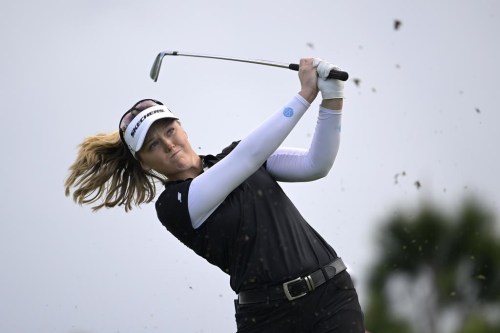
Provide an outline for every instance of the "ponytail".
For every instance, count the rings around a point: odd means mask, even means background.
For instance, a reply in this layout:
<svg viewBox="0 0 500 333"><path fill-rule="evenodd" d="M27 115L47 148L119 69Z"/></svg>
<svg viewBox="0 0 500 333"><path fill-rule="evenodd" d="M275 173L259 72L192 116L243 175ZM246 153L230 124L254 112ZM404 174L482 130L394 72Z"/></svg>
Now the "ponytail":
<svg viewBox="0 0 500 333"><path fill-rule="evenodd" d="M117 206L124 206L126 212L131 210L133 205L151 202L156 196L155 181L165 181L156 175L143 169L139 161L134 158L130 152L121 141L118 131L107 134L100 134L86 138L80 145L76 161L69 168L70 173L65 182L65 196L70 196L71 188L75 189L72 196L75 202L79 204L97 204L91 208L96 211L104 207L109 208Z"/></svg>

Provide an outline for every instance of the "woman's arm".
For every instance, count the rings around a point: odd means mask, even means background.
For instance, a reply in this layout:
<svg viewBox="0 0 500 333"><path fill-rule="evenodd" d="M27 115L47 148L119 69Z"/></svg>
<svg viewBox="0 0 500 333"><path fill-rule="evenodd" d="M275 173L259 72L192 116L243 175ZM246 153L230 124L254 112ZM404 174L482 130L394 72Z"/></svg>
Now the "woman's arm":
<svg viewBox="0 0 500 333"><path fill-rule="evenodd" d="M239 143L237 147L227 156L207 171L194 179L191 183L188 196L189 213L193 227L198 228L234 189L258 169L281 144L298 122L318 94L317 81L317 75L311 59L301 59L299 73L301 88L300 92L283 108L273 114ZM213 191L215 185L217 190Z"/></svg>
<svg viewBox="0 0 500 333"><path fill-rule="evenodd" d="M290 103L274 114L242 140L227 156L208 170L194 179L190 186L188 198L189 212L194 229L199 227L233 190L257 170L278 147L297 123L310 105L302 97L296 96Z"/></svg>
<svg viewBox="0 0 500 333"><path fill-rule="evenodd" d="M321 106L319 112L315 130L309 149L287 148L280 148L269 157L266 165L267 169L276 180L289 182L310 181L325 177L331 169L338 151L340 142L341 120L341 110L335 110L327 109Z"/></svg>
<svg viewBox="0 0 500 333"><path fill-rule="evenodd" d="M309 181L318 179L327 175L332 166L339 148L340 138L340 130L341 112L343 105L343 89L344 85L342 81L327 79L331 70L339 67L319 59L314 59L314 65L317 69L319 77L317 84L323 98L320 109L314 136L310 146L308 150L284 148L280 149L269 158L266 166L268 170L277 180L286 181Z"/></svg>

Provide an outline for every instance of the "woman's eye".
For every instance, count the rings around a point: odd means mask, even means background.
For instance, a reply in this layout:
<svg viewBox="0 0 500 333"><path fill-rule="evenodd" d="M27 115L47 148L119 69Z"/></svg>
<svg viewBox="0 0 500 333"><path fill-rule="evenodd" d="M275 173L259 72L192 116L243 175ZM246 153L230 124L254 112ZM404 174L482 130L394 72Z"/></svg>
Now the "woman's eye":
<svg viewBox="0 0 500 333"><path fill-rule="evenodd" d="M151 150L157 147L158 145L158 141L154 141L150 143L148 148L150 149L148 150Z"/></svg>

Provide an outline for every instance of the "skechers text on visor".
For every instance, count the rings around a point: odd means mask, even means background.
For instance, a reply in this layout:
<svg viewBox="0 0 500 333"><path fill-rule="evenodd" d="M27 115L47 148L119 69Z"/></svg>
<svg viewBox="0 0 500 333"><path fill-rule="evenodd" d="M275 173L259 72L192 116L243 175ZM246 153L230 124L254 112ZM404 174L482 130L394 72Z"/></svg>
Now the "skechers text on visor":
<svg viewBox="0 0 500 333"><path fill-rule="evenodd" d="M134 157L136 158L136 154L141 148L144 142L147 133L152 124L159 119L178 119L165 105L154 105L142 111L135 110L131 110L124 115L120 123L120 133L124 141Z"/></svg>

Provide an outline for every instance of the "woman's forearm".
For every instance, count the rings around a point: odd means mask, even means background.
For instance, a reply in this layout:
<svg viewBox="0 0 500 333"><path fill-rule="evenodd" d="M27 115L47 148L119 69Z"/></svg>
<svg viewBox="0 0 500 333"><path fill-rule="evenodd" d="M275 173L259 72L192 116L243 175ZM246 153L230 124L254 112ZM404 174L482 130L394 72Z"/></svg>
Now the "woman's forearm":
<svg viewBox="0 0 500 333"><path fill-rule="evenodd" d="M298 122L310 105L302 96L296 95L285 107L276 112L244 138L231 153L207 171L194 179L191 184L189 192L189 210L193 226L197 229L204 221L233 190L257 170L281 144ZM213 191L213 184L217 185L217 191Z"/></svg>

